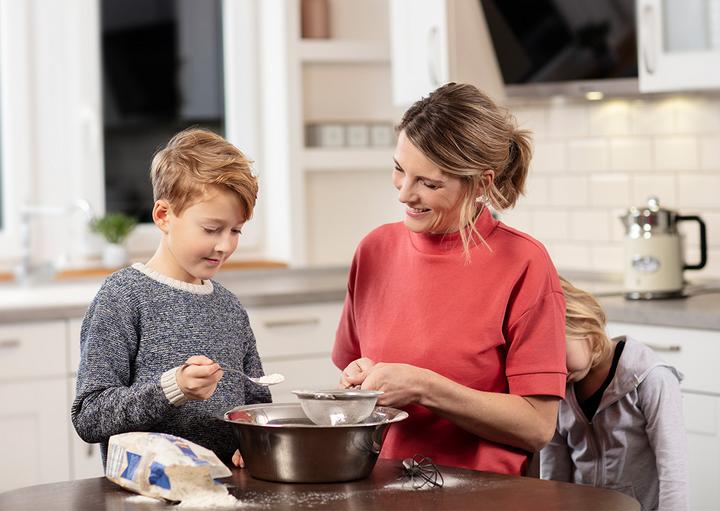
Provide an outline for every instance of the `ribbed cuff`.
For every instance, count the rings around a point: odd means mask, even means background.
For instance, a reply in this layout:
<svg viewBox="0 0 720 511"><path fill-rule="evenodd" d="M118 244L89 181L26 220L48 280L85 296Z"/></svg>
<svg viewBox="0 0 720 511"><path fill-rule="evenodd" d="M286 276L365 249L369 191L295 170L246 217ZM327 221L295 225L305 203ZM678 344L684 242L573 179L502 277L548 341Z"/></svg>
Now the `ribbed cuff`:
<svg viewBox="0 0 720 511"><path fill-rule="evenodd" d="M178 366L163 373L160 380L162 389L169 402L174 406L180 406L189 400L187 398L177 384L176 373Z"/></svg>

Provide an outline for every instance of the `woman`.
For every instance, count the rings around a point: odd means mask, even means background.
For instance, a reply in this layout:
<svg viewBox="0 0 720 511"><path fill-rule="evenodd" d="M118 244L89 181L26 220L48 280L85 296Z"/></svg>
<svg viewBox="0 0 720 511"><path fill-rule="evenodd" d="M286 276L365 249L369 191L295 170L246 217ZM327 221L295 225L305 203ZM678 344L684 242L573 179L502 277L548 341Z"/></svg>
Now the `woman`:
<svg viewBox="0 0 720 511"><path fill-rule="evenodd" d="M430 457L437 463L508 474L524 475L530 453L538 450L553 437L559 401L564 396L565 376L564 302L558 276L544 248L536 240L493 219L487 205L499 210L513 206L524 187L531 151L528 133L517 129L511 116L471 85L449 83L413 105L404 115L399 127L393 182L406 209L404 222L384 225L370 233L358 246L350 272L346 300L333 351L333 362L343 370L342 385L382 390L380 405L406 408L411 417L390 429L380 456L401 459L418 453Z"/></svg>

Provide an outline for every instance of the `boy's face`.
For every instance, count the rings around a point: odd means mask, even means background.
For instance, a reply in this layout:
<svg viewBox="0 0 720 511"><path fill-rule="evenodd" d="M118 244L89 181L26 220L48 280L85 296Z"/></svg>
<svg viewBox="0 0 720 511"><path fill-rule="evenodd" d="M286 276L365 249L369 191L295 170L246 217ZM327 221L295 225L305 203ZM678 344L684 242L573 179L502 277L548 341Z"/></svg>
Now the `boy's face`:
<svg viewBox="0 0 720 511"><path fill-rule="evenodd" d="M592 355L589 341L576 339L568 339L566 343L566 363L568 372L567 381L572 383L580 381L587 376L591 368L592 359Z"/></svg>
<svg viewBox="0 0 720 511"><path fill-rule="evenodd" d="M199 201L188 207L179 215L175 215L170 207L167 213L164 225L157 224L165 234L163 256L163 266L169 277L189 283L198 283L214 276L224 262L236 249L241 231L245 221L245 213L240 200L234 193L221 187L211 187Z"/></svg>

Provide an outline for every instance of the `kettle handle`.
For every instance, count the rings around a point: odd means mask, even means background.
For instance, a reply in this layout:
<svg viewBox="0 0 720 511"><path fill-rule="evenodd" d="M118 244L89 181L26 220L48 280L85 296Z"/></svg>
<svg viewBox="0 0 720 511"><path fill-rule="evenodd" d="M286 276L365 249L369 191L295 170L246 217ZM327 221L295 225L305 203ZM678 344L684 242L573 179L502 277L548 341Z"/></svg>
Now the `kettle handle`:
<svg viewBox="0 0 720 511"><path fill-rule="evenodd" d="M699 225L700 231L700 263L692 265L688 264L684 264L683 269L692 270L697 270L702 268L706 265L707 261L706 227L704 221L698 216L693 215L685 216L678 215L676 218L676 222L687 221L697 221Z"/></svg>

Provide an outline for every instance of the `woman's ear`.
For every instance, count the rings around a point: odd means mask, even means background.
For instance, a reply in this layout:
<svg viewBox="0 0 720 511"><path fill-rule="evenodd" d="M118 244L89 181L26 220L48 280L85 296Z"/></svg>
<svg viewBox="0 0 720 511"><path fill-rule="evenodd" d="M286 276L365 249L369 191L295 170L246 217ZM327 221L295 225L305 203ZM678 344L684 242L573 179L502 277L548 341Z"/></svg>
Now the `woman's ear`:
<svg viewBox="0 0 720 511"><path fill-rule="evenodd" d="M156 201L153 207L152 214L152 219L155 224L162 232L167 234L169 227L169 218L171 214L170 203L165 200L161 199Z"/></svg>
<svg viewBox="0 0 720 511"><path fill-rule="evenodd" d="M477 188L475 191L475 196L482 199L483 203L488 197L487 190L490 189L495 176L494 170L486 169L488 170L483 171L477 184Z"/></svg>

